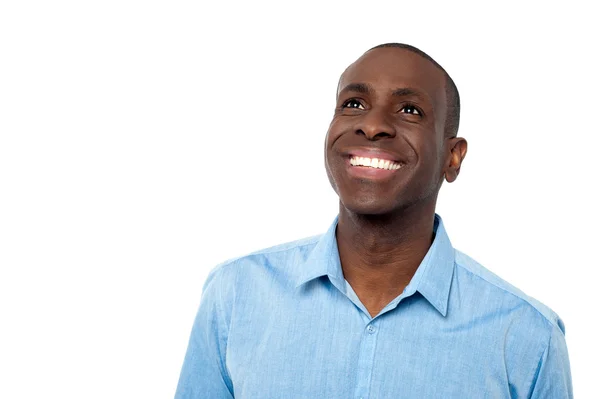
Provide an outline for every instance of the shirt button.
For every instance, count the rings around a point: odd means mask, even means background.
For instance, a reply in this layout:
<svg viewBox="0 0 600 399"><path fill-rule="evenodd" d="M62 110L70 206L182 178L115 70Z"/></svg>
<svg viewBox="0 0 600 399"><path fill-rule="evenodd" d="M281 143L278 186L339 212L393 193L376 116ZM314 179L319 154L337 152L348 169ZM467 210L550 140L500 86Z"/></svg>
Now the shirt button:
<svg viewBox="0 0 600 399"><path fill-rule="evenodd" d="M376 330L377 329L373 326L371 325L370 324L367 328L368 333L373 334Z"/></svg>

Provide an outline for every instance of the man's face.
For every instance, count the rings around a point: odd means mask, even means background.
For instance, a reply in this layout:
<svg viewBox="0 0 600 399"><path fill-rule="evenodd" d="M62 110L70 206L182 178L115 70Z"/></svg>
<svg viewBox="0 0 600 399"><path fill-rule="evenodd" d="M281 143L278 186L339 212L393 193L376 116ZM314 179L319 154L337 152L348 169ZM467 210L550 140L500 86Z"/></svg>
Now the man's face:
<svg viewBox="0 0 600 399"><path fill-rule="evenodd" d="M449 153L444 136L446 113L445 74L423 57L407 50L396 48L381 48L367 52L344 72L339 82L335 115L330 125L325 142L325 164L329 180L344 206L354 212L361 214L382 214L392 212L423 201L435 200L444 175ZM367 162L373 165L373 157L383 161L376 164L384 169L358 165Z"/></svg>

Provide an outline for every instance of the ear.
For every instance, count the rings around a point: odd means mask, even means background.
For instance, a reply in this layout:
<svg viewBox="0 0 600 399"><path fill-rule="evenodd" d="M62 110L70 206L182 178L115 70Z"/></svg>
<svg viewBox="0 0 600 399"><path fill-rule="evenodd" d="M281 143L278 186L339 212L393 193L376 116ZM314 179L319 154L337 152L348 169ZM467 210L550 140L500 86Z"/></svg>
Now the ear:
<svg viewBox="0 0 600 399"><path fill-rule="evenodd" d="M445 175L446 181L450 183L455 181L460 171L461 164L465 157L467 152L467 141L463 138L459 137L456 137L448 139L448 145L450 148L450 152L447 161L445 171Z"/></svg>

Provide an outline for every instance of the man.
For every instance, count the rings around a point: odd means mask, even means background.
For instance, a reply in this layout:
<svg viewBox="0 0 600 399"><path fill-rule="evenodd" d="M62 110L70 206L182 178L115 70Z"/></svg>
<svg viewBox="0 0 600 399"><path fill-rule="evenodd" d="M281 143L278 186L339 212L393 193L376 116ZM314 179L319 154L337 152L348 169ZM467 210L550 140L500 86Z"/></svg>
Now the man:
<svg viewBox="0 0 600 399"><path fill-rule="evenodd" d="M339 80L336 109L325 142L325 163L328 177L340 200L339 214L325 234L265 249L219 265L207 278L175 398L313 399L386 398L572 398L572 389L563 323L554 312L497 277L452 247L441 219L434 211L442 180L455 181L467 151L467 142L458 136L459 96L453 81L440 65L420 50L408 45L388 44L371 49L346 69Z"/></svg>

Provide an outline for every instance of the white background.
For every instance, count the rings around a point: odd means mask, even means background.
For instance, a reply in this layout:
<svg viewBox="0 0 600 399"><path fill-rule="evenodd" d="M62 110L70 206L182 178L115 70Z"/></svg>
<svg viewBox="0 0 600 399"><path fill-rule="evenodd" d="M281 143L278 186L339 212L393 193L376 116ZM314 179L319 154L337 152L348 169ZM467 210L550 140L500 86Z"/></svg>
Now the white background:
<svg viewBox="0 0 600 399"><path fill-rule="evenodd" d="M597 185L599 61L597 20L587 2L400 2L276 2L118 1L3 1L0 13L0 398L167 398L173 396L204 279L218 262L265 247L326 231L337 211L337 198L328 183L323 166L323 140L333 111L337 78L344 68L369 47L391 41L410 43L432 55L453 77L461 93L463 107L459 134L469 140L469 151L457 183L443 186L438 207L454 245L502 277L554 309L565 321L576 397L596 398L599 351L595 323L598 312L598 204Z"/></svg>

